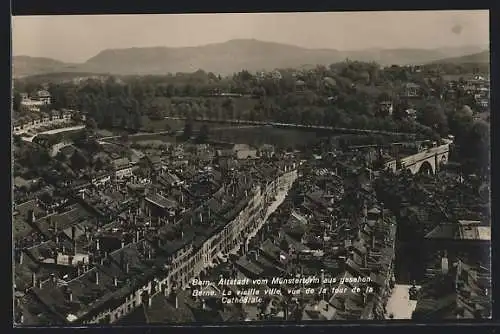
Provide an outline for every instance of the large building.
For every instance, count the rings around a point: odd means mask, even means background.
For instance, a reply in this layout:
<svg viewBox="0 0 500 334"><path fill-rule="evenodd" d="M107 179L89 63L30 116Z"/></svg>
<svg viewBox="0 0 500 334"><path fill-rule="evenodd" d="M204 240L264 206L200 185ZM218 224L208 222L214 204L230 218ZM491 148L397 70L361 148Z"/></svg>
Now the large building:
<svg viewBox="0 0 500 334"><path fill-rule="evenodd" d="M39 90L30 96L25 93L21 94L21 107L29 111L35 112L39 112L41 107L45 105L51 105L51 96L49 92L45 90Z"/></svg>

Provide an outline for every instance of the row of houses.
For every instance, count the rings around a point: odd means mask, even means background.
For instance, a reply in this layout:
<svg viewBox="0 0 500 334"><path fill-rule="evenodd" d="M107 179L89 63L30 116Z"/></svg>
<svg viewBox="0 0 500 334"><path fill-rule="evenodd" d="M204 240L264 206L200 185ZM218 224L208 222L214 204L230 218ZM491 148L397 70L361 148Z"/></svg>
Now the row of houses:
<svg viewBox="0 0 500 334"><path fill-rule="evenodd" d="M33 117L16 120L14 122L14 129L13 134L19 135L31 131L36 130L42 127L59 125L71 123L72 119L72 112L67 111L60 113L52 113L52 115L46 114L40 115L37 117Z"/></svg>

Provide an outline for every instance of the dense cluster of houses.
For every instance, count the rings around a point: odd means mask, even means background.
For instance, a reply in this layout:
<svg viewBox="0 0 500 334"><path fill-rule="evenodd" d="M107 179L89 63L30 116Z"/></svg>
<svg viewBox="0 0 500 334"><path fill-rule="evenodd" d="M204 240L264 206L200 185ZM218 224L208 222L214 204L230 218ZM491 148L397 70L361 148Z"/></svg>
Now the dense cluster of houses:
<svg viewBox="0 0 500 334"><path fill-rule="evenodd" d="M15 205L15 224L20 226L16 235L16 322L27 324L114 323L140 306L149 303L156 294L167 295L185 286L216 260L233 249L244 245L246 238L263 224L267 207L274 202L278 191L286 191L297 177L298 161L293 160L247 165L238 169L225 170L223 177L220 171L210 167L172 171L160 162L159 168L146 157L150 173L144 177L122 173L123 169L116 167L113 175L95 175L79 182L55 182L60 175L46 175L62 195L62 201L54 190L51 196L43 196L41 191L36 192L35 199ZM130 166L131 162L115 155L114 166Z"/></svg>
<svg viewBox="0 0 500 334"><path fill-rule="evenodd" d="M13 120L13 134L20 135L26 133L33 132L45 127L65 125L72 123L72 118L73 112L69 111L53 111L50 113L44 113L30 114Z"/></svg>

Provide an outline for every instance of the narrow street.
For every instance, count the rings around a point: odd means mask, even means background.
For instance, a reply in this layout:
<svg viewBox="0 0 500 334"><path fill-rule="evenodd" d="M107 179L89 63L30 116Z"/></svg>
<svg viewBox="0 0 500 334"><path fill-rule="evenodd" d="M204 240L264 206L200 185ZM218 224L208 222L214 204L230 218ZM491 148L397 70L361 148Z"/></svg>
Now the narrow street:
<svg viewBox="0 0 500 334"><path fill-rule="evenodd" d="M386 307L386 318L389 318L389 315L393 314L393 319L411 319L413 311L415 310L417 302L416 300L409 300L409 290L412 285L395 285ZM421 288L418 285L417 288Z"/></svg>

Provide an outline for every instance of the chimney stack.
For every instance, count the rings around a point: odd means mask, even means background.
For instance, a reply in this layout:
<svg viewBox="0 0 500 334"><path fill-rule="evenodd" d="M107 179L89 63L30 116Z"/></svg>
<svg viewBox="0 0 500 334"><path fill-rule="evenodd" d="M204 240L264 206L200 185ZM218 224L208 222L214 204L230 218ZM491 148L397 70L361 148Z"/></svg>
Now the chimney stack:
<svg viewBox="0 0 500 334"><path fill-rule="evenodd" d="M96 269L95 274L95 284L98 285L99 285L99 273Z"/></svg>
<svg viewBox="0 0 500 334"><path fill-rule="evenodd" d="M34 223L36 219L35 213L33 209L31 212L31 216L30 219L32 223Z"/></svg>
<svg viewBox="0 0 500 334"><path fill-rule="evenodd" d="M457 278L457 282L462 272L463 267L462 265L462 261L459 259L458 258L456 272Z"/></svg>
<svg viewBox="0 0 500 334"><path fill-rule="evenodd" d="M447 252L445 251L441 260L441 270L443 275L446 275L448 273L449 267L448 261Z"/></svg>
<svg viewBox="0 0 500 334"><path fill-rule="evenodd" d="M21 249L17 250L19 251L19 264L22 264L23 262L24 255L24 251Z"/></svg>
<svg viewBox="0 0 500 334"><path fill-rule="evenodd" d="M76 227L73 225L71 228L71 240L74 241L76 240Z"/></svg>
<svg viewBox="0 0 500 334"><path fill-rule="evenodd" d="M32 272L32 287L35 287L37 282L36 273L34 272Z"/></svg>
<svg viewBox="0 0 500 334"><path fill-rule="evenodd" d="M113 283L114 281L114 286L117 287L118 285L118 281L117 277L114 277Z"/></svg>
<svg viewBox="0 0 500 334"><path fill-rule="evenodd" d="M99 251L100 249L100 240L101 239L97 238L96 243L96 250Z"/></svg>
<svg viewBox="0 0 500 334"><path fill-rule="evenodd" d="M125 246L125 241L123 238L121 241L121 248L124 248Z"/></svg>
<svg viewBox="0 0 500 334"><path fill-rule="evenodd" d="M129 264L127 261L125 264L125 271L128 275L130 268L129 269Z"/></svg>

